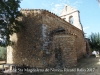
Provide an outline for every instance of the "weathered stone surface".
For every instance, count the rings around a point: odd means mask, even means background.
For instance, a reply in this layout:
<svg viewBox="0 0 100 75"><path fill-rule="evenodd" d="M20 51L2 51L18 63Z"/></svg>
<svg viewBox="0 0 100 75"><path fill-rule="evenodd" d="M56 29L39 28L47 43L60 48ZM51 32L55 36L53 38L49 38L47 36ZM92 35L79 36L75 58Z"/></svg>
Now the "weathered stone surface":
<svg viewBox="0 0 100 75"><path fill-rule="evenodd" d="M13 46L8 46L7 51L8 51L7 58L7 63L11 63L19 65L23 65L24 64L28 66L39 67L52 67L61 66L63 67L72 66L76 65L77 61L77 59L81 58L85 53L86 55L86 45L85 40L83 34L83 32L79 29L69 23L57 16L53 14L46 10L37 10L33 9L35 10L21 10L21 11L23 14L22 18L19 20L22 20L23 24L26 27L20 31L22 32L20 32L16 34L14 34L10 37L14 44Z"/></svg>

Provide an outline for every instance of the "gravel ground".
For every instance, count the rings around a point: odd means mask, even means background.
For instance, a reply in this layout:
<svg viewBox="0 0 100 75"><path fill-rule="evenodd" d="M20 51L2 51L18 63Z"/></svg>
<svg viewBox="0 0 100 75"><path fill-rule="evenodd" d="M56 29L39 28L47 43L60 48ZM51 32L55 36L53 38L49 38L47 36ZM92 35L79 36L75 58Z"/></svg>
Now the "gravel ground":
<svg viewBox="0 0 100 75"><path fill-rule="evenodd" d="M80 59L78 62L77 66L75 67L69 68L65 70L67 72L61 73L45 73L41 75L100 75L100 57L99 56L95 57L91 56L92 57L84 58Z"/></svg>
<svg viewBox="0 0 100 75"><path fill-rule="evenodd" d="M75 67L69 68L65 68L64 72L54 72L40 73L33 73L35 74L31 73L30 74L28 73L23 73L11 74L8 75L100 75L100 57L90 57L88 58L83 58L79 60L77 66ZM8 74L4 74L0 73L0 75L6 75Z"/></svg>

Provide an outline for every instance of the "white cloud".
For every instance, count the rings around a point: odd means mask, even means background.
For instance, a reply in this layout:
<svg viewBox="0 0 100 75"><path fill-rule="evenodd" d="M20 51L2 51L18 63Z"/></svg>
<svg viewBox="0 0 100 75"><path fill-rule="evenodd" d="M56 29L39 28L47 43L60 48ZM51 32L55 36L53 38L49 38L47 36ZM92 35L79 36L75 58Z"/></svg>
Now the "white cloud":
<svg viewBox="0 0 100 75"><path fill-rule="evenodd" d="M63 4L55 4L53 8L51 10L52 12L59 15L59 14L62 10L63 8Z"/></svg>
<svg viewBox="0 0 100 75"><path fill-rule="evenodd" d="M52 12L58 15L59 15L66 4L67 4L77 9L78 9L80 5L82 2L82 0L78 0L74 2L72 2L69 0L58 0L56 3L52 2L50 3L49 1L49 4L45 3L43 3L43 6L46 7Z"/></svg>
<svg viewBox="0 0 100 75"><path fill-rule="evenodd" d="M84 31L90 28L90 26L86 26L88 27L83 27L83 31Z"/></svg>
<svg viewBox="0 0 100 75"><path fill-rule="evenodd" d="M99 6L100 8L100 4L99 2Z"/></svg>
<svg viewBox="0 0 100 75"><path fill-rule="evenodd" d="M53 2L49 5L53 5L54 3Z"/></svg>
<svg viewBox="0 0 100 75"><path fill-rule="evenodd" d="M55 4L55 8L56 7L62 6L62 4Z"/></svg>
<svg viewBox="0 0 100 75"><path fill-rule="evenodd" d="M75 1L75 2L71 4L74 8L78 9L79 8L81 3L82 3L82 0L79 0Z"/></svg>
<svg viewBox="0 0 100 75"><path fill-rule="evenodd" d="M45 7L48 7L48 4L43 3L41 4Z"/></svg>
<svg viewBox="0 0 100 75"><path fill-rule="evenodd" d="M67 4L68 0L67 1L65 0L61 1L63 0L58 0L58 2L54 4L53 8L51 8L51 11L56 14L59 15L66 4Z"/></svg>

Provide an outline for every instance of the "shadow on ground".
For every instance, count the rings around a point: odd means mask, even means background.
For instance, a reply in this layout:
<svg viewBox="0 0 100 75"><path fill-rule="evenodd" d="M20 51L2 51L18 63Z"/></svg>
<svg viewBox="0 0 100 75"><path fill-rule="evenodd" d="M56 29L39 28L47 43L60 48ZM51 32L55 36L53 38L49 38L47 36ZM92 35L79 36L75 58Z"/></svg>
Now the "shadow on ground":
<svg viewBox="0 0 100 75"><path fill-rule="evenodd" d="M10 74L7 75L100 75L100 57L94 57L92 56L87 58L83 58L79 60L78 59L78 63L77 66L70 68L65 68L61 71L63 72L55 71L50 72L46 71L48 72L36 73L22 73ZM6 75L1 73L0 73L0 75Z"/></svg>

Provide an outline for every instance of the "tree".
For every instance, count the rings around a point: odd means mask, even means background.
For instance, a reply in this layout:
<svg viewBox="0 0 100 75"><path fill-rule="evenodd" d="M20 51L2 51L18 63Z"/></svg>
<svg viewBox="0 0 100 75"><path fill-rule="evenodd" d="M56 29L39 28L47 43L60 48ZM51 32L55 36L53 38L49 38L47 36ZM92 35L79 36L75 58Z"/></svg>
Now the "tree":
<svg viewBox="0 0 100 75"><path fill-rule="evenodd" d="M99 2L100 4L100 0L96 0Z"/></svg>
<svg viewBox="0 0 100 75"><path fill-rule="evenodd" d="M7 50L7 48L5 47L0 47L0 60L6 60Z"/></svg>
<svg viewBox="0 0 100 75"><path fill-rule="evenodd" d="M12 42L10 40L10 35L12 35L14 33L20 32L19 31L22 26L21 22L19 20L18 22L18 17L22 15L19 10L20 6L19 3L22 1L18 0L0 0L0 38L4 39L3 40L3 42L0 42L0 46L7 46L12 44Z"/></svg>
<svg viewBox="0 0 100 75"><path fill-rule="evenodd" d="M100 52L100 33L91 33L91 35L89 37L90 41L90 45L93 50L97 50L98 51L99 50Z"/></svg>

